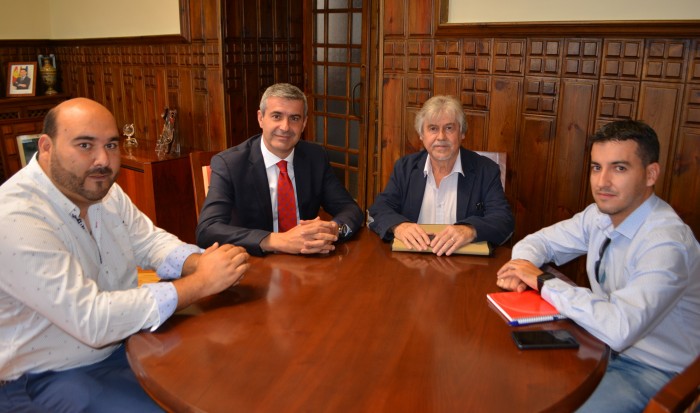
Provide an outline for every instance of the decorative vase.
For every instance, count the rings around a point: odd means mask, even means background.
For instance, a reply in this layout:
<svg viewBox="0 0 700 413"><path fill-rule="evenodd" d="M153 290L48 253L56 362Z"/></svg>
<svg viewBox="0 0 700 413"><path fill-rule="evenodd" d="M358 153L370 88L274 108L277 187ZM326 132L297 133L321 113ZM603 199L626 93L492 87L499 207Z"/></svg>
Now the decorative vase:
<svg viewBox="0 0 700 413"><path fill-rule="evenodd" d="M45 95L53 95L58 93L53 87L55 86L57 77L57 70L51 63L50 58L43 58L43 65L40 69L40 73L43 81L46 87Z"/></svg>
<svg viewBox="0 0 700 413"><path fill-rule="evenodd" d="M138 143L137 139L133 136L135 132L134 123L130 124L125 124L123 128L123 132L126 137L124 142L124 146L128 154L131 155L133 150L138 147Z"/></svg>

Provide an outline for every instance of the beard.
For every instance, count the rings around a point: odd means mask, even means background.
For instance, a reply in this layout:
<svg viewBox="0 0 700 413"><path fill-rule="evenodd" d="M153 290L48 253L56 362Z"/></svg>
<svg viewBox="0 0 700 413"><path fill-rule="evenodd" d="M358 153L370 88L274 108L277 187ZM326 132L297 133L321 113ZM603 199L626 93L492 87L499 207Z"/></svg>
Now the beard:
<svg viewBox="0 0 700 413"><path fill-rule="evenodd" d="M60 160L54 152L52 155L52 160L50 168L52 177L57 185L71 193L76 194L90 201L96 202L104 198L116 179L112 169L108 167L99 167L88 170L82 177L75 174L63 167ZM85 187L85 182L88 176L95 173L100 174L107 174L111 177L108 181L100 182L96 182L96 189L89 189Z"/></svg>

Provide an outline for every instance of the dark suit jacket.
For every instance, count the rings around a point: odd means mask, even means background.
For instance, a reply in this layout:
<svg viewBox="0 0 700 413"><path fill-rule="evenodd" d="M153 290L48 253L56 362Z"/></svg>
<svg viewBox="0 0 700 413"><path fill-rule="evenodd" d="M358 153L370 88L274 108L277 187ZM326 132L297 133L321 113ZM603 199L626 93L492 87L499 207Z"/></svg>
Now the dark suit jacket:
<svg viewBox="0 0 700 413"><path fill-rule="evenodd" d="M457 211L457 224L470 224L477 230L476 242L485 240L499 246L510 237L514 228L514 219L500 180L500 169L493 161L461 147L461 159L464 176L460 174L458 180ZM369 214L373 221L368 226L386 240L393 240L393 227L404 222L417 222L422 204L427 179L423 172L429 153L423 150L403 157L396 162L391 178L383 192L378 195L374 203L369 209Z"/></svg>
<svg viewBox="0 0 700 413"><path fill-rule="evenodd" d="M27 76L24 78L19 78L15 81L13 85L18 89L29 89L29 88L31 84L31 80L32 79Z"/></svg>
<svg viewBox="0 0 700 413"><path fill-rule="evenodd" d="M205 248L217 241L221 244L228 243L244 247L252 255L263 255L259 244L273 229L272 207L264 161L260 147L261 135L256 135L237 146L228 149L214 156L211 161L211 178L209 190L199 218L196 234L198 246ZM314 219L318 215L321 206L339 225L347 224L354 235L363 224L364 216L362 211L335 175L329 163L327 153L320 145L300 140L295 147L294 168L299 213L302 220Z"/></svg>

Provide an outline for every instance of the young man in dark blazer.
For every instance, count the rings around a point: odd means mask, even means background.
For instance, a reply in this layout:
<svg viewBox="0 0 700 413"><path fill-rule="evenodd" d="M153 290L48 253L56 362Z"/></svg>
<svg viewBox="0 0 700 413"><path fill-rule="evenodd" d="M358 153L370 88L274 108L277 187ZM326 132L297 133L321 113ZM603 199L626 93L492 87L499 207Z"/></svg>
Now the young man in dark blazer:
<svg viewBox="0 0 700 413"><path fill-rule="evenodd" d="M209 245L213 242L229 243L244 247L250 254L261 255L271 252L298 254L327 253L335 249L335 241L347 239L362 226L364 217L360 208L334 174L325 151L320 145L300 140L307 118L307 101L303 92L293 85L283 83L270 86L262 96L257 117L263 134L253 136L239 145L215 155L211 162L212 173L208 194L201 212L196 234L198 245ZM291 208L293 224L287 229L282 225L278 200L283 179L279 174L284 171L280 163L285 163L293 189L291 206L281 208L282 212ZM334 218L330 221L324 221L318 216L321 207Z"/></svg>
<svg viewBox="0 0 700 413"><path fill-rule="evenodd" d="M460 146L467 129L466 119L460 101L448 96L435 96L426 101L416 117L415 127L426 150L405 156L396 162L391 178L383 192L378 195L369 211L370 218L369 226L385 240L397 238L412 249L424 251L429 245L437 255L450 255L459 248L472 242L486 241L499 246L511 236L514 226L514 220L501 183L499 167L492 161ZM431 238L418 224L449 224L444 230Z"/></svg>

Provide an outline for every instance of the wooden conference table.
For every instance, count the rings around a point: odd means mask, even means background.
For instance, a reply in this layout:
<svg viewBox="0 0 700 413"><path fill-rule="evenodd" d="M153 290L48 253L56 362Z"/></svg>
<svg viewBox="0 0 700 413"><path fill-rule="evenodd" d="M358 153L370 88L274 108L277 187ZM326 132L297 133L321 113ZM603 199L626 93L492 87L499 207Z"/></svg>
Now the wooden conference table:
<svg viewBox="0 0 700 413"><path fill-rule="evenodd" d="M501 412L572 411L589 396L601 378L607 363L608 347L568 320L523 327L510 327L488 303L485 294L497 290L495 272L510 256L509 248L497 248L494 257L455 256L442 258L429 254L391 252L389 246L364 227L352 241L342 244L329 256L301 256L275 255L251 259L253 266L239 285L202 301L173 316L154 333L140 333L127 340L128 359L142 384L152 397L171 411L234 412ZM518 351L509 334L514 329L564 328L573 332L581 345L579 349Z"/></svg>

